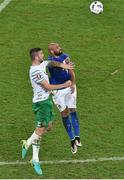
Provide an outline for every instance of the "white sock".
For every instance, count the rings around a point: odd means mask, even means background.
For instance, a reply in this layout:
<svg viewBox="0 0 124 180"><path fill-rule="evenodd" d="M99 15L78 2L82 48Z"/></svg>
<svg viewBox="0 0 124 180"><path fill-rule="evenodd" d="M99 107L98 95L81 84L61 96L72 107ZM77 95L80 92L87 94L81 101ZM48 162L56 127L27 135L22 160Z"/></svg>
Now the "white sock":
<svg viewBox="0 0 124 180"><path fill-rule="evenodd" d="M35 162L39 162L39 156L40 144L34 144L32 145L33 151L33 155L32 160L37 161Z"/></svg>
<svg viewBox="0 0 124 180"><path fill-rule="evenodd" d="M40 140L40 136L38 135L34 132L27 141L27 148L29 148L29 146L33 143L38 142L36 141Z"/></svg>

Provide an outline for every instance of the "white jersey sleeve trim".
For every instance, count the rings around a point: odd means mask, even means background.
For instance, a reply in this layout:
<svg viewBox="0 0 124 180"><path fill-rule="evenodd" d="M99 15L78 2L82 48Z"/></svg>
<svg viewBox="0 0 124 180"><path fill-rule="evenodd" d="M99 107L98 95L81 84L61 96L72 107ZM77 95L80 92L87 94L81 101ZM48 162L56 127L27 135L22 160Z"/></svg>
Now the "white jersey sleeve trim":
<svg viewBox="0 0 124 180"><path fill-rule="evenodd" d="M49 60L45 60L43 61L46 67L47 66L49 66L47 65L51 62Z"/></svg>

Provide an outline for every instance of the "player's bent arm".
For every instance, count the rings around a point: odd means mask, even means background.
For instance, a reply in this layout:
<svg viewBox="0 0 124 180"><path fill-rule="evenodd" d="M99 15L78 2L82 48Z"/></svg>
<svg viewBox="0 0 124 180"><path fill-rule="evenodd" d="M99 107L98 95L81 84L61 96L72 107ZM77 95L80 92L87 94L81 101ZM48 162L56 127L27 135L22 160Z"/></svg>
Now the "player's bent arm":
<svg viewBox="0 0 124 180"><path fill-rule="evenodd" d="M55 61L50 61L48 65L49 66L55 67L59 67L65 69L73 69L73 67L74 69L73 64L66 64Z"/></svg>
<svg viewBox="0 0 124 180"><path fill-rule="evenodd" d="M75 74L74 70L69 70L69 72L71 76L72 85L73 84L75 84Z"/></svg>
<svg viewBox="0 0 124 180"><path fill-rule="evenodd" d="M70 80L65 82L66 83L56 85L52 84L50 84L45 80L44 79L41 83L41 86L48 91L53 90L64 88L72 86L71 85L71 81Z"/></svg>
<svg viewBox="0 0 124 180"><path fill-rule="evenodd" d="M71 88L71 93L74 93L75 89L75 74L73 70L69 70L69 72L71 76L71 78L72 84L70 88Z"/></svg>
<svg viewBox="0 0 124 180"><path fill-rule="evenodd" d="M75 84L75 73L73 69L72 69L70 70L69 71L69 72L71 76L72 85L73 84ZM66 63L69 64L67 63L72 63L70 58L68 56L65 60Z"/></svg>

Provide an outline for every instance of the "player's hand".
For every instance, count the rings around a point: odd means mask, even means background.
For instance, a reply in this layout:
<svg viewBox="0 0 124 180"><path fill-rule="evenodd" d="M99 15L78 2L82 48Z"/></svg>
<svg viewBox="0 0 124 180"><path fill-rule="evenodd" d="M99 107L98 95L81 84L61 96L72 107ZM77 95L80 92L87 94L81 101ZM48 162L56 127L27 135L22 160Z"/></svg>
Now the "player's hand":
<svg viewBox="0 0 124 180"><path fill-rule="evenodd" d="M73 82L70 87L71 91L71 93L74 93L75 89L75 84Z"/></svg>
<svg viewBox="0 0 124 180"><path fill-rule="evenodd" d="M67 81L64 83L66 87L71 87L72 83L69 79L68 81Z"/></svg>
<svg viewBox="0 0 124 180"><path fill-rule="evenodd" d="M62 63L64 64L61 64L61 68L66 69L74 69L74 63L71 62L67 64Z"/></svg>

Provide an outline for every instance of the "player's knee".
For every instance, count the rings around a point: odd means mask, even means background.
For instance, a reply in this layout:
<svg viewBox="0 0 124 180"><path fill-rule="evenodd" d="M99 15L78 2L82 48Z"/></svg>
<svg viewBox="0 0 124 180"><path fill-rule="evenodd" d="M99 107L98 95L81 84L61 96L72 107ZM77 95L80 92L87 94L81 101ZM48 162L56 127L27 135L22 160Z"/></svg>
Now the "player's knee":
<svg viewBox="0 0 124 180"><path fill-rule="evenodd" d="M45 132L46 131L45 127L40 127L42 128L36 128L35 132L36 132L37 135L42 136Z"/></svg>
<svg viewBox="0 0 124 180"><path fill-rule="evenodd" d="M47 131L51 131L53 126L52 122L51 124L50 122L47 129Z"/></svg>
<svg viewBox="0 0 124 180"><path fill-rule="evenodd" d="M70 110L69 108L70 112L75 112L77 110L74 108L70 108Z"/></svg>
<svg viewBox="0 0 124 180"><path fill-rule="evenodd" d="M61 112L62 117L67 117L69 114L69 109L67 107L65 110Z"/></svg>

